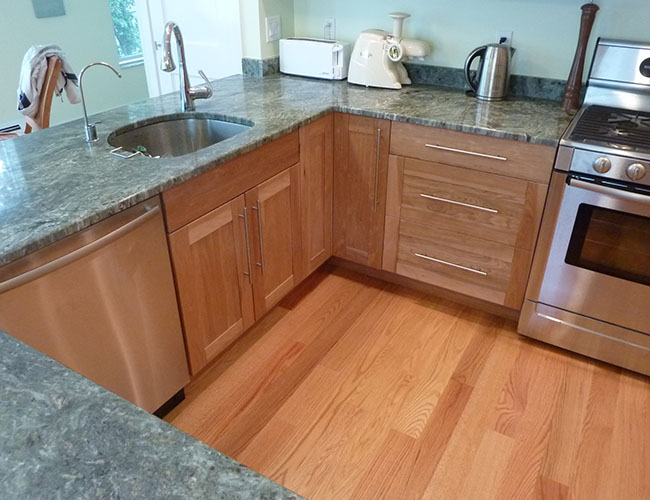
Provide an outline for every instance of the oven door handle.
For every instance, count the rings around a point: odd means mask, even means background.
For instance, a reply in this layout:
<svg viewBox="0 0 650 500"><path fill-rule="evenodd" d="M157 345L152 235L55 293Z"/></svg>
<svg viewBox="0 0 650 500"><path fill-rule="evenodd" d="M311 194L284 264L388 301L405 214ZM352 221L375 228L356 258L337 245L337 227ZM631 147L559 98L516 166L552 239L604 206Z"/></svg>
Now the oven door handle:
<svg viewBox="0 0 650 500"><path fill-rule="evenodd" d="M579 180L572 178L568 182L569 186L585 190L591 191L596 193L615 197L633 202L640 203L647 205L650 205L650 195L645 195L602 185Z"/></svg>

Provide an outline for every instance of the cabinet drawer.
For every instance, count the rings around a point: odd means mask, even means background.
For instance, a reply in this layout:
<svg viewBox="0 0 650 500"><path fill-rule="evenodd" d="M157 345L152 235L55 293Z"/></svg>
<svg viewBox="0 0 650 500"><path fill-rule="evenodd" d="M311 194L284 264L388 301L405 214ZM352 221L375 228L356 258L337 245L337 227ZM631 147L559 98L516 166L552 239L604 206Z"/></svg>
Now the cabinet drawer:
<svg viewBox="0 0 650 500"><path fill-rule="evenodd" d="M432 225L445 229L507 245L532 250L535 232L530 236L521 223L533 222L526 215L534 211L540 214L546 189L545 185L536 186L526 181L442 164L410 159L405 159L403 163L403 178L401 202L401 218Z"/></svg>
<svg viewBox="0 0 650 500"><path fill-rule="evenodd" d="M446 230L433 226L402 219L400 225L396 272L401 275L512 308L520 308L523 297L532 252Z"/></svg>
<svg viewBox="0 0 650 500"><path fill-rule="evenodd" d="M488 172L495 173L526 180L548 184L555 156L555 148L546 146L437 128L394 122L391 134L391 154L432 161Z"/></svg>

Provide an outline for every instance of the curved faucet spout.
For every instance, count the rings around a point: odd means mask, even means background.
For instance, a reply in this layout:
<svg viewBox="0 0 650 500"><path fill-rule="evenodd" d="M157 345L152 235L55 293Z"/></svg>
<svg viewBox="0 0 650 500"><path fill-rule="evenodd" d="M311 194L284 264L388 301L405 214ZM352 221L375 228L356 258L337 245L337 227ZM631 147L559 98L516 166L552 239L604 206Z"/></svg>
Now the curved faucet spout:
<svg viewBox="0 0 650 500"><path fill-rule="evenodd" d="M161 65L162 71L171 72L175 70L176 66L171 50L171 39L173 34L176 40L179 69L180 91L182 106L182 111L194 111L195 107L194 102L195 99L203 99L212 97L212 90L207 79L201 70L199 73L209 85L196 88L191 87L187 69L187 64L185 55L183 38L179 27L176 23L169 21L165 26L163 36L163 47Z"/></svg>
<svg viewBox="0 0 650 500"><path fill-rule="evenodd" d="M79 84L81 97L84 116L85 129L86 141L90 143L98 140L95 124L89 124L88 117L83 88L83 76L88 69L94 66L104 66L110 69L120 78L122 78L121 73L111 65L105 62L95 62L87 65L81 70L79 77Z"/></svg>

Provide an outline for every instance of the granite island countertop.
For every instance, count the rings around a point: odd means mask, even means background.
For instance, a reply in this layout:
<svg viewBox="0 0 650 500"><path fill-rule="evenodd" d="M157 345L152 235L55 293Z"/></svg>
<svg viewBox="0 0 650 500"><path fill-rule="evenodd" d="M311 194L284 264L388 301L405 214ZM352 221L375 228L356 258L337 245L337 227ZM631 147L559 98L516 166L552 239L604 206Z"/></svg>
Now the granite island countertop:
<svg viewBox="0 0 650 500"><path fill-rule="evenodd" d="M279 75L260 79L251 77L235 76L213 82L214 96L209 100L196 100L197 112L210 113L236 121L255 123L250 130L197 152L182 157L156 159L137 157L126 160L112 156L106 140L109 133L119 127L155 116L179 113L180 101L178 93L150 99L97 114L90 119L98 122L99 141L93 145L84 143L82 119L10 140L0 141L0 266L6 264L148 198L237 156L258 147L330 112L337 111L458 130L540 144L556 146L570 119L555 101L517 99L492 103L482 103L457 90L424 86L412 86L401 91L368 89L341 82L320 81Z"/></svg>
<svg viewBox="0 0 650 500"><path fill-rule="evenodd" d="M2 498L75 499L181 499L300 500L299 496L204 444L4 333L0 331L0 490Z"/></svg>

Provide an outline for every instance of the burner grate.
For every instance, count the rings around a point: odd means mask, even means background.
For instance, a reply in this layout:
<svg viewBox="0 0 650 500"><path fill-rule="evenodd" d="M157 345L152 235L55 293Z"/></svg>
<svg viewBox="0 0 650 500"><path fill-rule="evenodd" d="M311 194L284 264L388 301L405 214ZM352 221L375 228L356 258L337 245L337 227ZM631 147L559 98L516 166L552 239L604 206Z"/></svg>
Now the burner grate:
<svg viewBox="0 0 650 500"><path fill-rule="evenodd" d="M568 139L577 142L601 144L619 149L634 151L650 151L650 113L643 113L629 110L597 106L590 106L582 115Z"/></svg>

